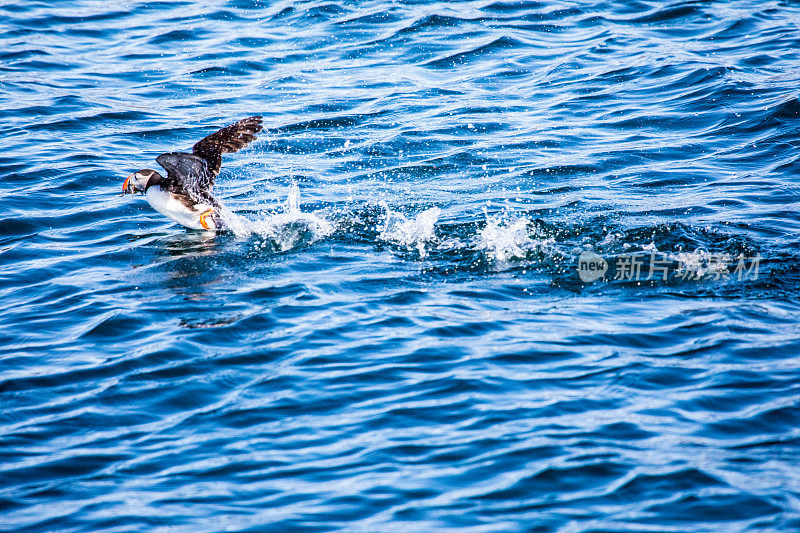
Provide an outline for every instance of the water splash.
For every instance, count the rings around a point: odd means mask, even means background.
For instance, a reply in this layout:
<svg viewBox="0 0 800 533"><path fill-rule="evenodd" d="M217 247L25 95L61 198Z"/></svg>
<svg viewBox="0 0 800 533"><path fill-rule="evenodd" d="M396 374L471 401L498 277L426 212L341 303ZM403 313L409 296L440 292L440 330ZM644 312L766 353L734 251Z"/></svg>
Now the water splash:
<svg viewBox="0 0 800 533"><path fill-rule="evenodd" d="M235 235L237 239L245 239L251 236L253 232L249 227L250 221L243 217L235 213L224 204L220 204L219 213L225 227L232 231Z"/></svg>
<svg viewBox="0 0 800 533"><path fill-rule="evenodd" d="M274 212L265 212L258 220L252 220L236 215L237 222L242 225L238 228L230 227L239 238L255 235L264 240L261 245L270 245L280 251L287 251L301 245L309 244L320 240L332 234L335 230L334 225L322 216L321 212L303 212L300 208L300 188L293 182L285 203Z"/></svg>
<svg viewBox="0 0 800 533"><path fill-rule="evenodd" d="M489 261L499 265L505 264L517 260L525 260L531 252L551 252L555 243L555 238L541 236L528 217L515 217L510 214L503 214L490 216L486 212L486 224L477 234L474 239L474 247L483 253Z"/></svg>
<svg viewBox="0 0 800 533"><path fill-rule="evenodd" d="M666 254L667 258L678 263L677 272L678 276L684 279L693 279L698 280L708 276L717 279L730 273L729 266L734 259L733 255L728 253L712 253L703 249L698 249L691 252L682 252Z"/></svg>
<svg viewBox="0 0 800 533"><path fill-rule="evenodd" d="M398 212L393 211L384 203L385 217L380 228L379 239L387 242L391 242L410 249L414 249L418 252L421 259L425 259L428 254L428 245L435 243L437 239L435 231L435 226L442 211L437 207L433 207L421 212L411 219Z"/></svg>

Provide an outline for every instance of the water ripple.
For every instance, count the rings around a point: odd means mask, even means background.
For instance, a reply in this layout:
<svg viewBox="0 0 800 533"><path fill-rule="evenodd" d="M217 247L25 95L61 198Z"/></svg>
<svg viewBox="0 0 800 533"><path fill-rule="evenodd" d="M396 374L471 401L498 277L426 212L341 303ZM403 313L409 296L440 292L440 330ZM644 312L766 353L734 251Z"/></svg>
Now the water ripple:
<svg viewBox="0 0 800 533"><path fill-rule="evenodd" d="M797 317L800 288L797 145L800 110L796 84L798 8L786 2L587 2L555 1L384 2L217 0L210 2L46 3L0 4L0 190L5 201L0 209L0 399L0 515L7 528L32 530L168 529L525 530L794 530L800 525L796 499L798 434ZM260 141L225 160L216 191L235 215L237 233L207 236L179 228L141 202L118 196L123 177L167 151L181 150L234 119L255 114L266 117ZM605 261L608 274L591 282L579 276L579 256L587 251ZM671 275L644 277L656 259ZM635 259L644 270L636 279L622 275ZM755 257L759 267L744 274L733 269Z"/></svg>

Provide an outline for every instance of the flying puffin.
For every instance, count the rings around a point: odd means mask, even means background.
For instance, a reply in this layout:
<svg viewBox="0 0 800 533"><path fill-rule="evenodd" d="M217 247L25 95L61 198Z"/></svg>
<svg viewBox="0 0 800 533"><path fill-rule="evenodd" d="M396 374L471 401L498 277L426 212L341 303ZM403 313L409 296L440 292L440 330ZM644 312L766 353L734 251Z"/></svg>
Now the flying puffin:
<svg viewBox="0 0 800 533"><path fill-rule="evenodd" d="M239 121L205 137L194 145L191 154L178 152L162 154L155 159L167 172L166 177L151 169L140 170L127 177L123 184L123 194L141 192L153 208L179 224L192 229L219 230L224 228L220 213L220 204L213 196L212 191L215 177L219 175L223 153L233 153L244 147L256 138L256 134L262 130L262 116L253 116Z"/></svg>

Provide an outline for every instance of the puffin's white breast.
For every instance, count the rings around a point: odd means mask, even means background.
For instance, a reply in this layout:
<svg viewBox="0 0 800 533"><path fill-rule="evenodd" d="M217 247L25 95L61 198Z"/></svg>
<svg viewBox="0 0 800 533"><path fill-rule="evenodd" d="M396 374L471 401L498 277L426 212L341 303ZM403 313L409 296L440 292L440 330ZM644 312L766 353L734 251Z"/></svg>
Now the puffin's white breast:
<svg viewBox="0 0 800 533"><path fill-rule="evenodd" d="M179 200L179 198L157 186L152 186L147 189L145 196L147 201L155 210L163 214L172 220L188 228L214 230L219 229L215 223L213 217L209 215L215 211L213 206L202 203L194 205L192 209ZM205 221L205 227L202 225ZM205 214L210 211L211 213Z"/></svg>

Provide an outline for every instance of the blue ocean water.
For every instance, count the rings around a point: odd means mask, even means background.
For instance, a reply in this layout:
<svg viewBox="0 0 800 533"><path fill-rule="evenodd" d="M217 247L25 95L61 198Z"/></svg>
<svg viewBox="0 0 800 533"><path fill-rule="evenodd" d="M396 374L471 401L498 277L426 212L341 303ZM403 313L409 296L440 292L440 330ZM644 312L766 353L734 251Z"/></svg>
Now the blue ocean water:
<svg viewBox="0 0 800 533"><path fill-rule="evenodd" d="M31 1L0 4L0 529L36 531L227 530L502 531L647 531L790 530L800 528L800 328L800 179L800 5L790 1L285 1L232 0L131 2ZM225 158L216 193L237 216L233 231L215 236L177 227L138 198L119 195L124 177L234 121L258 113L266 125L256 144Z"/></svg>

